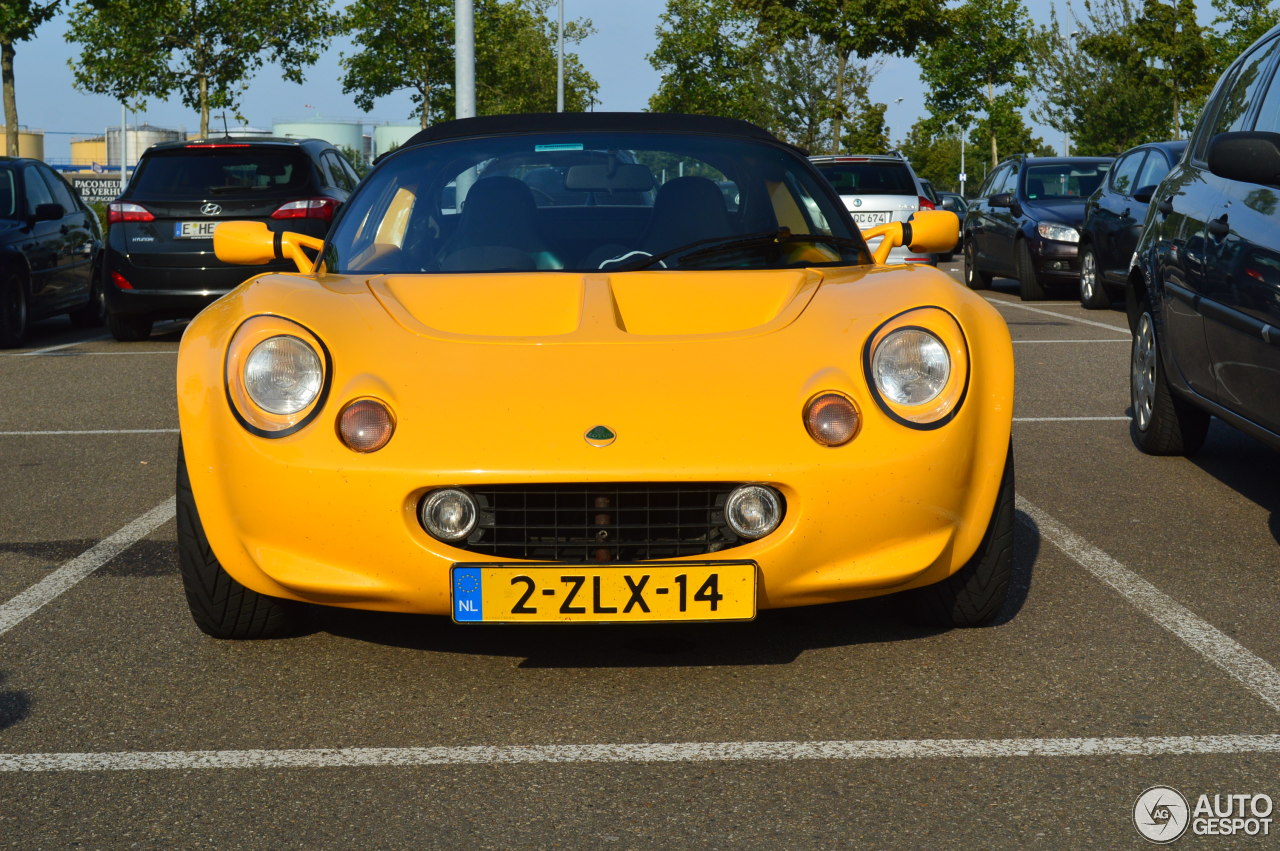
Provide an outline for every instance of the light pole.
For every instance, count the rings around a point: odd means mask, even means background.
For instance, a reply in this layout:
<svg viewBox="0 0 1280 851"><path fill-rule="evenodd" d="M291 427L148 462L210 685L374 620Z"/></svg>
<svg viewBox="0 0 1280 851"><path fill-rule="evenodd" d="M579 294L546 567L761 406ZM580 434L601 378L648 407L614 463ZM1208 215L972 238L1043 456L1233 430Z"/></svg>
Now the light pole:
<svg viewBox="0 0 1280 851"><path fill-rule="evenodd" d="M960 128L961 136L960 168L959 179L959 193L963 198L965 195L965 184L967 179L967 175L965 165L965 157L967 136L969 131L969 125L967 124Z"/></svg>
<svg viewBox="0 0 1280 851"><path fill-rule="evenodd" d="M1070 67L1074 70L1076 48L1077 40L1080 34L1078 30L1069 32L1069 47ZM1071 140L1069 126L1068 122L1064 131L1064 156L1071 156Z"/></svg>
<svg viewBox="0 0 1280 851"><path fill-rule="evenodd" d="M558 42L557 47L557 112L565 112L564 51L564 0L559 0Z"/></svg>
<svg viewBox="0 0 1280 851"><path fill-rule="evenodd" d="M474 19L473 0L455 0L455 118L475 117L476 113L475 90Z"/></svg>

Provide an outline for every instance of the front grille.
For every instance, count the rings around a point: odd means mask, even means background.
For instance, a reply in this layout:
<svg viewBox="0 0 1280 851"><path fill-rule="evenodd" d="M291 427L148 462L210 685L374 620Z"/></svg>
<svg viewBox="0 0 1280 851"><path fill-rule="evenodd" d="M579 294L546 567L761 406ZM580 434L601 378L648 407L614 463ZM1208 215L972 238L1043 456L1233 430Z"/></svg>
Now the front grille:
<svg viewBox="0 0 1280 851"><path fill-rule="evenodd" d="M479 526L466 542L457 546L468 551L496 557L563 562L611 562L652 560L714 553L745 543L725 523L722 506L737 483L625 483L597 484L504 485L468 488L479 504Z"/></svg>

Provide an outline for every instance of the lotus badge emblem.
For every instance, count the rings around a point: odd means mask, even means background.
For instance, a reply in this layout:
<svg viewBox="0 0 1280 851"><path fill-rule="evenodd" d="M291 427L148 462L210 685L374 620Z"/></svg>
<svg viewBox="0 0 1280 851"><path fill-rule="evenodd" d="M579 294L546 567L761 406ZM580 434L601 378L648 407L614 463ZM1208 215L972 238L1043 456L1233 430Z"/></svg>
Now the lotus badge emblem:
<svg viewBox="0 0 1280 851"><path fill-rule="evenodd" d="M602 448L610 445L616 440L617 434L607 427L602 425L597 425L585 433L585 440L589 445Z"/></svg>

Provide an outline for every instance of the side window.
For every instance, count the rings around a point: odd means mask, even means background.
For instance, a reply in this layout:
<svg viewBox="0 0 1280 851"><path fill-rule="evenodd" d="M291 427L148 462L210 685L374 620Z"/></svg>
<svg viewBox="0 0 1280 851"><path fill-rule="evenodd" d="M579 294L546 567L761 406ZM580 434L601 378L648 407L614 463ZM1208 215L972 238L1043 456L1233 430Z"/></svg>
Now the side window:
<svg viewBox="0 0 1280 851"><path fill-rule="evenodd" d="M1221 133L1252 129L1247 124L1254 104L1262 95L1269 63L1276 40L1272 39L1254 49L1237 68L1237 72L1217 100L1215 114L1208 132L1202 132L1196 141L1195 158L1202 161L1206 154L1209 142L1213 137Z"/></svg>
<svg viewBox="0 0 1280 851"><path fill-rule="evenodd" d="M1164 155L1154 149L1148 156L1134 185L1135 190L1156 186L1167 175L1171 168Z"/></svg>
<svg viewBox="0 0 1280 851"><path fill-rule="evenodd" d="M39 204L55 203L53 198L45 182L34 165L29 165L23 168L23 181L27 199L27 214L33 216Z"/></svg>
<svg viewBox="0 0 1280 851"><path fill-rule="evenodd" d="M1275 74L1272 78L1262 103L1254 129L1259 131L1280 132L1280 74Z"/></svg>
<svg viewBox="0 0 1280 851"><path fill-rule="evenodd" d="M347 170L345 160L338 154L330 151L325 153L324 159L332 178L334 185L345 191L352 191L356 185L351 180Z"/></svg>
<svg viewBox="0 0 1280 851"><path fill-rule="evenodd" d="M982 193L983 197L988 197L1006 191L1004 187L1011 172L1011 165L1005 165L998 168L995 172L990 175L988 183Z"/></svg>
<svg viewBox="0 0 1280 851"><path fill-rule="evenodd" d="M66 214L74 213L79 211L79 206L64 180L50 169L44 167L36 166L48 185L55 203L61 204Z"/></svg>
<svg viewBox="0 0 1280 851"><path fill-rule="evenodd" d="M1142 183L1136 179L1147 152L1140 150L1124 156L1111 171L1110 184L1113 190L1123 195L1131 195ZM1150 158L1159 159L1164 159L1157 153L1153 153Z"/></svg>
<svg viewBox="0 0 1280 851"><path fill-rule="evenodd" d="M1015 163L1010 165L1001 177L1000 183L995 191L999 193L1014 193L1016 190L1017 180L1019 172L1019 164Z"/></svg>

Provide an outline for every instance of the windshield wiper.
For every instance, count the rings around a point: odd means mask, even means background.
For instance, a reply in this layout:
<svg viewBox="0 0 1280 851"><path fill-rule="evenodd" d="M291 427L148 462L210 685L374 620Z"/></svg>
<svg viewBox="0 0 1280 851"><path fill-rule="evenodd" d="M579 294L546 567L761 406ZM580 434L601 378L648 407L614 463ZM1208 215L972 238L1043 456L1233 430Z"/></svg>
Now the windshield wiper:
<svg viewBox="0 0 1280 851"><path fill-rule="evenodd" d="M613 271L636 271L648 268L673 256L684 254L690 258L703 257L759 245L784 244L800 242L824 242L839 247L860 250L864 247L861 242L849 238L823 234L793 234L789 228L782 227L778 229L739 236L717 237L697 241L644 258L638 263Z"/></svg>

